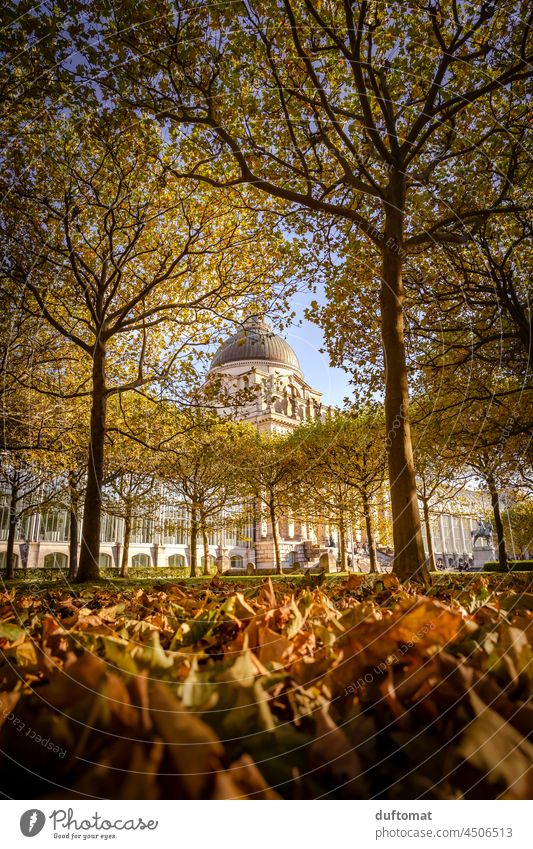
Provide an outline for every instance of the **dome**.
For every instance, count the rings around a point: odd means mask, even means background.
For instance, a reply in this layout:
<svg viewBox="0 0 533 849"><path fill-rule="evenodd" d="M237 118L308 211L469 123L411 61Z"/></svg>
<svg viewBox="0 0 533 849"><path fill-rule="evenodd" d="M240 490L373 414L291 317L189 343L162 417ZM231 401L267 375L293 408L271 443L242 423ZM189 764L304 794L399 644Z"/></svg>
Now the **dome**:
<svg viewBox="0 0 533 849"><path fill-rule="evenodd" d="M256 316L251 316L245 320L242 328L223 343L216 353L211 364L211 369L234 363L251 360L262 360L288 367L300 371L300 364L294 351L287 341L280 336L274 333L269 325Z"/></svg>

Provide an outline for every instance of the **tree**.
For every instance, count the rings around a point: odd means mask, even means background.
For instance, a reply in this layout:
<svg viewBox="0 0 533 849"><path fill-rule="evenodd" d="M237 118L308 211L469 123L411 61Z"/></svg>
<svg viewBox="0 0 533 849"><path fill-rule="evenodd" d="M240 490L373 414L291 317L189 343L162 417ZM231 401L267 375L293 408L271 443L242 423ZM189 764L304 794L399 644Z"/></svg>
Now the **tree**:
<svg viewBox="0 0 533 849"><path fill-rule="evenodd" d="M123 519L124 528L120 569L120 577L127 578L129 567L129 551L132 531L135 519L141 517L153 517L161 503L162 497L161 487L156 477L157 458L139 443L129 439L115 437L109 450L105 481L105 499L104 503L106 511Z"/></svg>
<svg viewBox="0 0 533 849"><path fill-rule="evenodd" d="M190 380L194 346L207 342L217 325L242 307L261 288L265 295L280 278L284 264L274 247L269 255L265 250L266 222L236 196L216 194L197 183L178 181L172 175L174 162L155 127L144 121L128 127L123 113L93 115L52 116L43 122L39 134L27 134L17 139L1 180L7 200L0 225L3 257L0 272L3 285L18 309L43 320L76 354L80 383L71 395L88 399L91 406L85 499L78 580L97 578L99 551L107 409L109 399L152 384L161 388L171 374L176 382ZM268 234L269 245L275 245L275 236ZM67 397L60 388L57 397Z"/></svg>
<svg viewBox="0 0 533 849"><path fill-rule="evenodd" d="M315 473L319 482L317 489L325 485L326 494L333 481L343 517L353 502L353 493L356 493L358 508L364 519L368 546L371 572L377 572L376 545L372 517L372 504L383 485L386 472L386 452L384 428L384 416L378 406L338 414L324 421L318 421L309 426L309 438L304 441L305 449L311 461L311 466L306 475L311 478ZM344 525L341 535L341 558L344 568L346 564L346 546L342 539L346 530Z"/></svg>
<svg viewBox="0 0 533 849"><path fill-rule="evenodd" d="M433 406L425 415L418 411L420 425L442 433L441 451L462 478L475 477L481 480L489 491L500 565L503 571L507 568L507 554L502 514L500 493L511 487L524 487L526 470L531 467L527 460L530 440L527 424L532 418L531 397L524 396L522 407L523 418L514 418L504 401L506 383L493 374L491 379L480 370L480 374L490 391L488 403L483 400L471 401L465 406L465 387L460 370L454 383L449 377L438 404ZM438 396L429 382L426 386L430 398Z"/></svg>
<svg viewBox="0 0 533 849"><path fill-rule="evenodd" d="M460 458L448 447L451 432L441 426L438 416L431 416L432 406L431 400L418 398L413 405L414 435L414 451L416 463L418 492L421 504L426 533L429 570L436 571L436 565L431 524L431 514L436 511L441 512L445 504L456 497L465 486L468 476Z"/></svg>
<svg viewBox="0 0 533 849"><path fill-rule="evenodd" d="M507 549L513 552L513 558L524 559L531 558L533 547L533 498L526 493L522 492L510 499L505 498L506 504L502 516Z"/></svg>
<svg viewBox="0 0 533 849"><path fill-rule="evenodd" d="M520 145L526 107L522 95L527 77L530 22L517 0L495 4L480 0L467 6L441 0L383 7L368 0L300 3L272 0L227 4L162 2L157 18L131 3L118 0L111 5L98 4L92 27L80 19L86 61L101 71L105 49L91 47L91 38L107 29L113 65L101 74L108 91L125 105L150 112L170 131L187 132L188 161L179 172L222 189L247 183L292 209L331 217L345 228L354 251L360 239L380 257L379 302L385 373L385 405L396 571L401 578L413 577L425 569L409 422L409 402L404 327L404 265L407 257L436 243L466 241L487 218L513 209L511 164Z"/></svg>
<svg viewBox="0 0 533 849"><path fill-rule="evenodd" d="M7 292L3 287L0 291L0 308L3 320L0 329L0 449L9 452L38 452L52 450L57 441L60 430L57 425L57 417L62 408L57 400L44 394L41 390L54 383L61 363L65 368L65 350L54 340L44 322L17 309Z"/></svg>
<svg viewBox="0 0 533 849"><path fill-rule="evenodd" d="M346 571L348 567L347 534L357 509L357 495L353 487L347 484L342 480L327 473L321 476L317 468L311 468L309 477L306 476L307 493L310 499L310 505L305 514L314 516L319 520L325 518L338 529L339 551L341 570Z"/></svg>
<svg viewBox="0 0 533 849"><path fill-rule="evenodd" d="M254 511L256 520L266 513L271 529L274 552L274 562L276 573L282 574L280 543L278 523L280 518L294 509L298 496L297 492L302 481L301 473L298 464L299 441L290 435L280 434L265 434L252 430L243 432L246 438L239 443L239 465L237 471L238 479L242 487L242 494L254 500Z"/></svg>
<svg viewBox="0 0 533 849"><path fill-rule="evenodd" d="M8 525L8 530L5 561L6 579L14 579L14 546L17 529L21 520L24 516L33 512L46 501L43 478L38 467L30 454L1 452L0 457L0 479L7 489ZM24 562L24 571L27 567L27 562Z"/></svg>
<svg viewBox="0 0 533 849"><path fill-rule="evenodd" d="M467 377L474 363L477 369L476 380L471 382L468 388L469 397L490 399L486 383L480 379L485 371L490 377L496 369L500 376L514 381L515 387L503 386L507 401L519 396L530 380L533 355L533 316L530 305L531 253L531 225L527 213L517 212L483 223L472 242L463 246L444 245L416 270L416 285L409 311L411 333L418 356L418 367L425 370L438 369L444 380L461 370ZM520 189L525 194L531 183L530 174L525 174Z"/></svg>
<svg viewBox="0 0 533 849"><path fill-rule="evenodd" d="M69 564L68 577L72 580L76 579L78 571L78 551L80 538L79 530L82 507L86 488L87 466L87 438L89 427L85 411L79 403L71 400L69 404L64 404L56 422L58 435L53 444L53 448L44 455L42 460L47 478L54 481L56 490L52 502L67 510L69 518Z"/></svg>
<svg viewBox="0 0 533 849"><path fill-rule="evenodd" d="M208 575L209 555L208 533L228 521L238 506L241 489L239 485L236 458L244 444L249 428L223 420L214 412L198 408L176 414L170 413L170 421L177 436L166 441L158 462L159 476L164 485L165 496L170 498L174 495L176 505L187 509L189 525L190 575L196 578L198 571L198 537L201 536L204 554L204 573Z"/></svg>

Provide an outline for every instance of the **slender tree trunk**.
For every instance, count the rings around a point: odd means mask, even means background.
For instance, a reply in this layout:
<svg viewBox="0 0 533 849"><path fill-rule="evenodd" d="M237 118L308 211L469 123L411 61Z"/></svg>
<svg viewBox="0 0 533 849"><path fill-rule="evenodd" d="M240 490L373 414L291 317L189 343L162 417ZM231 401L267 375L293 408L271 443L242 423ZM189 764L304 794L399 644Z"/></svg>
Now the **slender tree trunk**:
<svg viewBox="0 0 533 849"><path fill-rule="evenodd" d="M204 525L202 530L203 550L204 562L203 575L209 575L209 540L207 532Z"/></svg>
<svg viewBox="0 0 533 849"><path fill-rule="evenodd" d="M372 521L370 506L370 502L367 494L363 492L362 498L363 504L363 509L365 521L370 565L370 573L377 573L377 559L376 546L373 532Z"/></svg>
<svg viewBox="0 0 533 849"><path fill-rule="evenodd" d="M78 497L74 473L69 473L69 561L68 578L73 581L76 577L78 566Z"/></svg>
<svg viewBox="0 0 533 849"><path fill-rule="evenodd" d="M201 535L202 537L203 559L203 575L209 575L209 540L206 525L206 519L203 508L201 506L199 511Z"/></svg>
<svg viewBox="0 0 533 849"><path fill-rule="evenodd" d="M132 523L132 508L131 503L126 503L126 508L124 518L124 531L122 555L121 562L120 577L127 578L129 573L129 551L131 539Z"/></svg>
<svg viewBox="0 0 533 849"><path fill-rule="evenodd" d="M76 577L78 569L78 518L76 509L71 504L69 511L69 559L68 578L73 581Z"/></svg>
<svg viewBox="0 0 533 849"><path fill-rule="evenodd" d="M436 571L436 566L433 543L429 509L427 498L422 498L424 519L427 540L428 554L428 568L433 571Z"/></svg>
<svg viewBox="0 0 533 849"><path fill-rule="evenodd" d="M9 516L8 533L6 549L6 579L14 579L14 547L16 534L17 518L17 507L19 498L18 491L18 485L14 481L11 485L9 511Z"/></svg>
<svg viewBox="0 0 533 849"><path fill-rule="evenodd" d="M197 552L198 524L197 509L193 505L190 512L190 577L197 577Z"/></svg>
<svg viewBox="0 0 533 849"><path fill-rule="evenodd" d="M92 381L92 400L87 481L84 505L80 559L77 577L78 582L99 579L99 560L102 505L102 490L104 470L104 449L106 426L106 414L107 400L105 366L106 351L104 342L97 339L93 358Z"/></svg>
<svg viewBox="0 0 533 849"><path fill-rule="evenodd" d="M385 412L387 435L388 463L393 523L394 555L393 571L401 580L422 579L429 583L429 574L425 565L425 556L420 521L409 420L409 408L403 308L404 302L404 290L402 277L404 185L400 176L392 175L390 184L385 226L385 237L382 249L382 281L380 295L382 339L385 363Z"/></svg>
<svg viewBox="0 0 533 849"><path fill-rule="evenodd" d="M491 499L491 503L493 512L497 542L499 564L501 571L507 571L508 567L508 561L505 540L503 523L501 515L498 492L493 475L490 472L487 476L487 482Z"/></svg>
<svg viewBox="0 0 533 849"><path fill-rule="evenodd" d="M339 534L339 538L340 560L341 571L347 571L347 557L346 534L346 529L344 517L342 510L339 516L338 528Z"/></svg>
<svg viewBox="0 0 533 849"><path fill-rule="evenodd" d="M271 523L275 557L275 570L277 574L282 574L280 553L279 538L277 524L277 519L274 500L271 496L269 500L269 512Z"/></svg>

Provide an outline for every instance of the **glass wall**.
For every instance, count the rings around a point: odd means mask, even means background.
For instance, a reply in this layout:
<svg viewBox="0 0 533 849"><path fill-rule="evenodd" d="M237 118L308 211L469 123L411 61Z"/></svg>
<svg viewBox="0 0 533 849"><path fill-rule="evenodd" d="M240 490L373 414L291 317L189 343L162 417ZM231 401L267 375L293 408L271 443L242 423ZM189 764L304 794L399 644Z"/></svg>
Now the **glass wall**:
<svg viewBox="0 0 533 849"><path fill-rule="evenodd" d="M68 541L69 537L69 525L67 512L63 510L45 510L40 515L39 531L38 533L39 539L43 541L62 542Z"/></svg>
<svg viewBox="0 0 533 849"><path fill-rule="evenodd" d="M9 513L8 498L5 496L0 496L0 540L7 540L8 535L9 519Z"/></svg>
<svg viewBox="0 0 533 849"><path fill-rule="evenodd" d="M188 541L188 518L185 508L165 506L164 511L165 514L163 522L163 543L166 545L185 545Z"/></svg>
<svg viewBox="0 0 533 849"><path fill-rule="evenodd" d="M106 542L110 543L121 542L123 533L122 530L123 521L120 517L107 514L102 514L102 520L100 538L101 542Z"/></svg>

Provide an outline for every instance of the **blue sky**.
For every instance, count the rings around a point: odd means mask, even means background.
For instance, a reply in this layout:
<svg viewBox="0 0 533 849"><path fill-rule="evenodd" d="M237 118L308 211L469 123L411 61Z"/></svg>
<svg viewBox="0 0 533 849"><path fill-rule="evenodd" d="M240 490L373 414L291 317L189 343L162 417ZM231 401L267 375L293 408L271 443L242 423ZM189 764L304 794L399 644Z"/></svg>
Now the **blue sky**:
<svg viewBox="0 0 533 849"><path fill-rule="evenodd" d="M353 397L349 384L349 375L340 369L330 367L328 353L320 353L320 349L324 346L324 338L321 330L318 326L307 321L303 316L305 309L316 296L310 293L298 292L292 299L291 304L297 317L290 328L282 334L293 348L297 355L306 380L313 388L323 393L322 403L341 406L345 397Z"/></svg>

